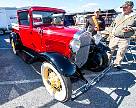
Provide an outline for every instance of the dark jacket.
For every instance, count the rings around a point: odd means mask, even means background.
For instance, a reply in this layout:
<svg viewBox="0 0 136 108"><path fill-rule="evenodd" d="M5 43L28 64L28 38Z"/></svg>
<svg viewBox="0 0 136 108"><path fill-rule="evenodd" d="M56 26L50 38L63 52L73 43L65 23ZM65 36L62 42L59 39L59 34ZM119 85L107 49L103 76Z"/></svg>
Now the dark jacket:
<svg viewBox="0 0 136 108"><path fill-rule="evenodd" d="M91 16L90 18L88 18L86 22L85 29L93 33L91 34L94 35L98 32L94 30L94 29L96 25L95 25L93 20ZM99 29L100 31L105 30L105 21L104 20L100 15L98 19L97 17L97 20L99 24Z"/></svg>

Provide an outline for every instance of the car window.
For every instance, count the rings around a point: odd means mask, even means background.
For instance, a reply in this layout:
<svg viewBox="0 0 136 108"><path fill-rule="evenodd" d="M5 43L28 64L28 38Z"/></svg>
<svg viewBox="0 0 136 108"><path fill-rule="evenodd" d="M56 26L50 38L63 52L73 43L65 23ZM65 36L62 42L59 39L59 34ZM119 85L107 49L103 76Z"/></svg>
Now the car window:
<svg viewBox="0 0 136 108"><path fill-rule="evenodd" d="M19 21L21 25L27 25L28 26L30 22L29 21L29 15L27 11L25 12L21 12L18 14L19 18Z"/></svg>
<svg viewBox="0 0 136 108"><path fill-rule="evenodd" d="M33 25L47 24L51 24L52 20L52 12L38 11L34 11L32 12L33 20Z"/></svg>
<svg viewBox="0 0 136 108"><path fill-rule="evenodd" d="M34 26L43 24L50 25L58 25L56 24L61 25L62 23L62 19L63 13L58 13L43 11L33 11L32 14L33 20L33 24Z"/></svg>

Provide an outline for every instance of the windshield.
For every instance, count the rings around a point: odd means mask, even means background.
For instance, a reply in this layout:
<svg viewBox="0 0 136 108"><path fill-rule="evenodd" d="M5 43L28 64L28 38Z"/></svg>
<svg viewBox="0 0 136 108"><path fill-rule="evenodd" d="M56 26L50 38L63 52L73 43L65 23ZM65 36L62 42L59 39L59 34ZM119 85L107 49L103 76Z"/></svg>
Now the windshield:
<svg viewBox="0 0 136 108"><path fill-rule="evenodd" d="M32 14L33 20L33 24L34 26L41 25L63 25L63 23L64 13L58 13L43 11L33 11Z"/></svg>

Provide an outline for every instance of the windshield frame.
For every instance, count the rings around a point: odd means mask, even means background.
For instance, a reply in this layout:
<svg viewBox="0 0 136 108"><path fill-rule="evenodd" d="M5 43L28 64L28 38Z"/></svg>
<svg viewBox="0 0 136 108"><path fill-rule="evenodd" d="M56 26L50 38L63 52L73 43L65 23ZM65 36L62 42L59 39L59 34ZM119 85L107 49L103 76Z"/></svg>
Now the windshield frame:
<svg viewBox="0 0 136 108"><path fill-rule="evenodd" d="M53 20L56 16L62 18L61 19L61 21L63 21L65 14L66 13L58 12L48 11L38 10L34 10L32 13L32 23L33 27L41 26L45 25L43 26L50 26L48 25L52 26L50 25L57 25L53 23ZM59 24L62 25L64 24ZM58 13L58 16L57 15ZM35 22L36 21L38 22Z"/></svg>

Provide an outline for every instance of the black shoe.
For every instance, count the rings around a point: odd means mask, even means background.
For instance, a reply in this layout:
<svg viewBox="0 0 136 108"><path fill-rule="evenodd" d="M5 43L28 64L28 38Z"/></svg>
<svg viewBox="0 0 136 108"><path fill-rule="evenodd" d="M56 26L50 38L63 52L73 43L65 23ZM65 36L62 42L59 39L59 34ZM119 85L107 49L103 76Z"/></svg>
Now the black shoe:
<svg viewBox="0 0 136 108"><path fill-rule="evenodd" d="M118 70L121 70L122 69L120 65L115 65L114 68Z"/></svg>

